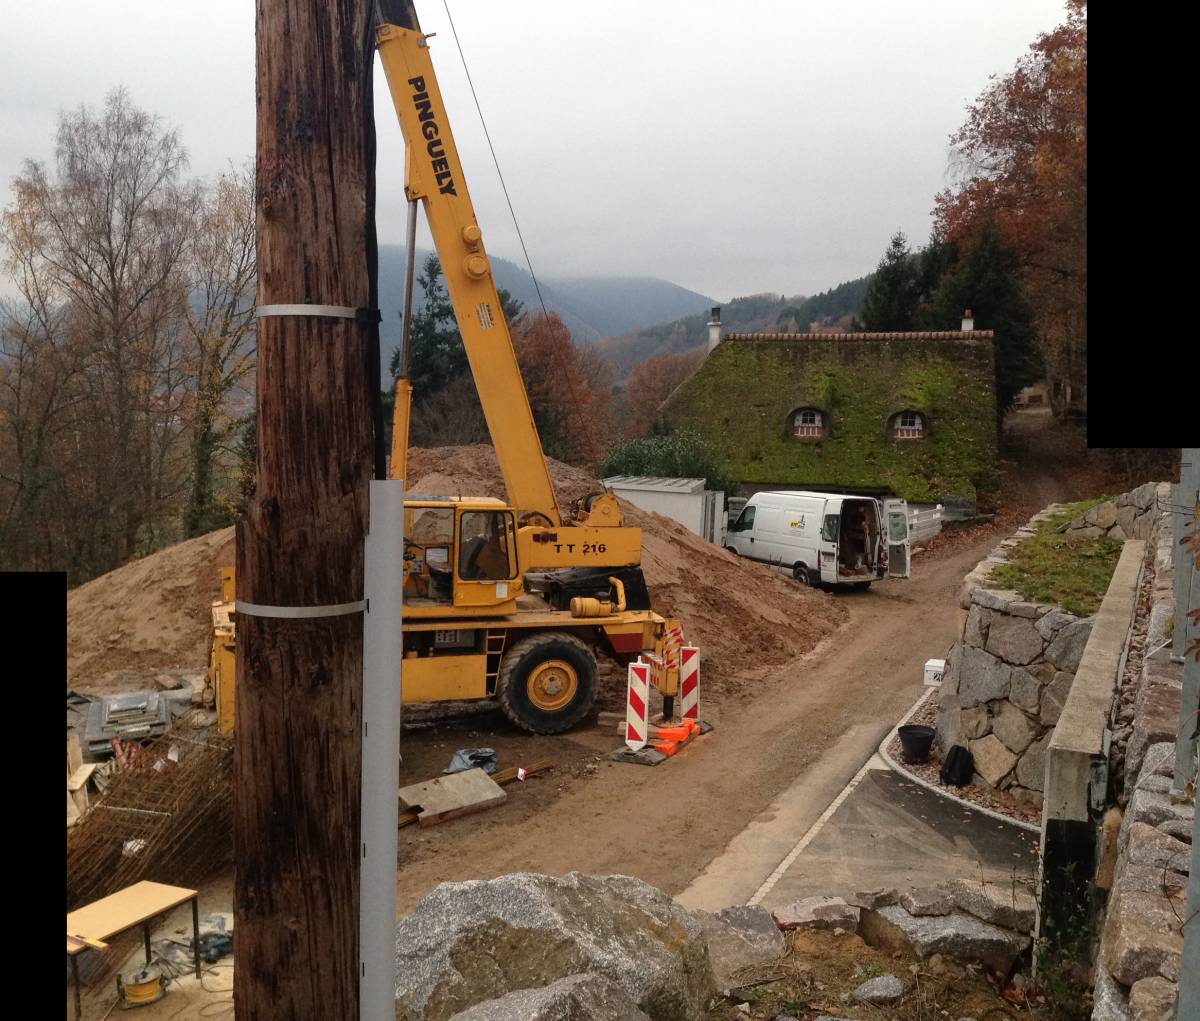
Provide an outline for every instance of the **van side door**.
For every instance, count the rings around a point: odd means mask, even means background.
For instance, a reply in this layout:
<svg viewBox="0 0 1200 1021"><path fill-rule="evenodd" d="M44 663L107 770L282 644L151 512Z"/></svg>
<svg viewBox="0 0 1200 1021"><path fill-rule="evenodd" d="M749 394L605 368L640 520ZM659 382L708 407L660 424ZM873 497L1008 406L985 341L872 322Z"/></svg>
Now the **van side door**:
<svg viewBox="0 0 1200 1021"><path fill-rule="evenodd" d="M906 501L895 499L887 499L882 502L887 536L888 560L888 573L891 578L911 578L911 544L907 506Z"/></svg>
<svg viewBox="0 0 1200 1021"><path fill-rule="evenodd" d="M838 579L838 564L842 502L841 498L831 498L825 502L821 520L821 527L818 546L820 563L819 568L821 582L836 583Z"/></svg>

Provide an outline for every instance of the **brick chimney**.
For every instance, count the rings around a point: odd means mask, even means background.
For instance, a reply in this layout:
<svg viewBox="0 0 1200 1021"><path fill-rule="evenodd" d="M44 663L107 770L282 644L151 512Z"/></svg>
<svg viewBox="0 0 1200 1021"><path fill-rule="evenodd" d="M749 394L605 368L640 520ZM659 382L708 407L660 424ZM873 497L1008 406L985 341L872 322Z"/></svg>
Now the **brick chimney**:
<svg viewBox="0 0 1200 1021"><path fill-rule="evenodd" d="M974 330L974 321L972 311L971 309L966 309L963 316L961 328L963 332L969 332Z"/></svg>
<svg viewBox="0 0 1200 1021"><path fill-rule="evenodd" d="M713 307L711 310L711 317L708 326L708 331L707 352L713 351L720 342L721 338L721 332L720 307Z"/></svg>

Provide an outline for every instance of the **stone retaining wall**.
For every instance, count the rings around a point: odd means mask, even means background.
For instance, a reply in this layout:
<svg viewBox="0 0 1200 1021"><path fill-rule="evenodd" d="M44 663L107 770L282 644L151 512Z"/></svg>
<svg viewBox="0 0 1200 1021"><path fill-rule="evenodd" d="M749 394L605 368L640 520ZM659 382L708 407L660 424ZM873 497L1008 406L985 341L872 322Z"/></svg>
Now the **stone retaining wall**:
<svg viewBox="0 0 1200 1021"><path fill-rule="evenodd" d="M1149 482L1131 491L1094 506L1087 511L1059 528L1058 532L1090 538L1106 537L1124 540L1128 538L1145 540L1149 538L1157 520L1157 509L1167 494L1163 489L1168 484Z"/></svg>
<svg viewBox="0 0 1200 1021"><path fill-rule="evenodd" d="M1166 625L1174 615L1171 518L1169 510L1156 514L1146 550L1147 571L1153 571L1142 662L1135 681L1123 688L1114 703L1113 766L1124 774L1122 796L1105 817L1101 835L1102 854L1096 885L1110 890L1096 964L1093 1021L1154 1021L1174 1016L1183 943L1182 927L1195 821L1195 805L1173 803L1168 793L1174 766L1174 744L1178 721L1183 665L1172 661Z"/></svg>
<svg viewBox="0 0 1200 1021"><path fill-rule="evenodd" d="M940 706L936 742L942 757L955 743L968 747L974 756L978 782L1009 791L1014 796L1033 803L1041 803L1046 749L1091 632L1091 618L1080 618L1057 606L1025 601L1017 592L989 587L988 576L995 565L1006 562L1008 552L1035 532L1040 522L1061 509L1056 503L1043 510L999 546L965 578L959 605L965 614L962 636L949 653L945 678L939 692Z"/></svg>

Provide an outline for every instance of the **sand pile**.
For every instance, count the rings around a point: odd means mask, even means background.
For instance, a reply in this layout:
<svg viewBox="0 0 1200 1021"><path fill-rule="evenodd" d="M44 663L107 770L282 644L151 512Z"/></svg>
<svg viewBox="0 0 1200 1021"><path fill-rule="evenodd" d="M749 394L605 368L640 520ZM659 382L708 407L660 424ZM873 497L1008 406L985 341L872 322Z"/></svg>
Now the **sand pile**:
<svg viewBox="0 0 1200 1021"><path fill-rule="evenodd" d="M686 639L701 648L709 682L724 690L764 666L778 666L808 652L846 618L846 609L831 595L800 587L779 573L714 547L672 520L622 503L627 523L643 528L643 565L655 610L683 620ZM155 673L205 670L211 646L210 603L219 596L220 568L234 563L233 528L227 528L168 548L90 581L68 593L68 669L70 686L85 692L107 692L148 686ZM409 463L410 495L464 495L506 497L494 450L488 445L412 450ZM602 487L585 471L552 460L549 464L561 507Z"/></svg>
<svg viewBox="0 0 1200 1021"><path fill-rule="evenodd" d="M754 672L755 667L783 664L809 651L846 618L846 610L831 594L801 587L778 572L733 555L701 539L675 521L621 502L627 524L643 528L643 566L655 611L682 619L686 639L701 648L710 681L728 682ZM485 445L412 450L408 467L412 495L465 495L506 497L494 449ZM551 473L562 509L573 500L603 487L587 472L550 459Z"/></svg>
<svg viewBox="0 0 1200 1021"><path fill-rule="evenodd" d="M211 602L220 597L220 569L234 562L234 532L232 526L180 543L123 566L68 592L68 685L90 694L151 687L153 675L160 672L195 672L207 669L211 644Z"/></svg>

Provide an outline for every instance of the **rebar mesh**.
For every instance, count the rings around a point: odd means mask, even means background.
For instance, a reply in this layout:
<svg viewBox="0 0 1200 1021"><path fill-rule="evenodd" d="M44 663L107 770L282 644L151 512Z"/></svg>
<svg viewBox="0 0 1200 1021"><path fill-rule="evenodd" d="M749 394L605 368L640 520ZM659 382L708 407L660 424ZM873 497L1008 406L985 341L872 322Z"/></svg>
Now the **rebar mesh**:
<svg viewBox="0 0 1200 1021"><path fill-rule="evenodd" d="M232 859L233 745L229 738L196 730L185 716L160 738L122 758L126 760L87 814L67 834L67 908L68 912L144 880L195 888ZM140 928L109 941L109 950L84 952L79 963L82 980L91 988L109 979L141 940Z"/></svg>

